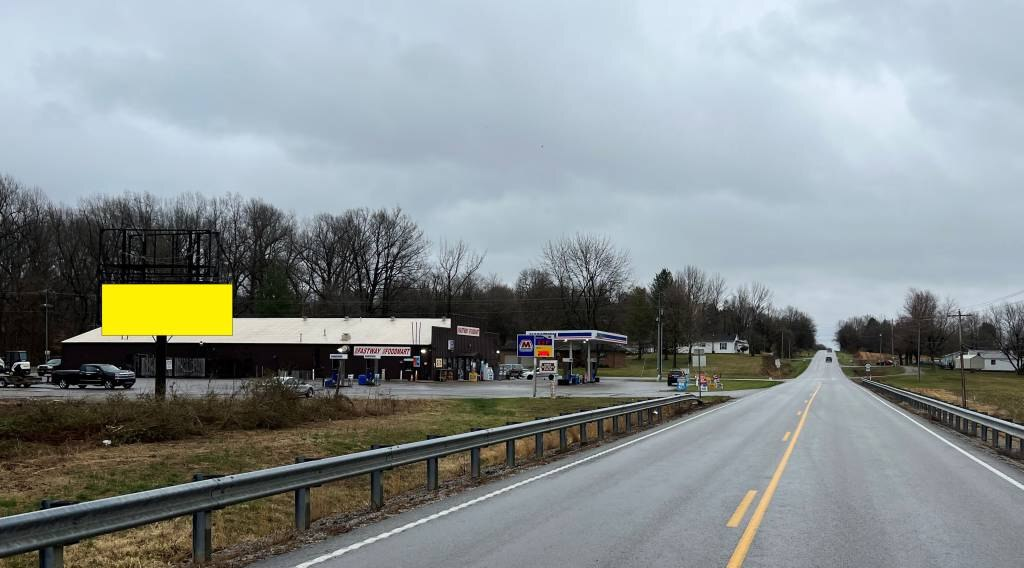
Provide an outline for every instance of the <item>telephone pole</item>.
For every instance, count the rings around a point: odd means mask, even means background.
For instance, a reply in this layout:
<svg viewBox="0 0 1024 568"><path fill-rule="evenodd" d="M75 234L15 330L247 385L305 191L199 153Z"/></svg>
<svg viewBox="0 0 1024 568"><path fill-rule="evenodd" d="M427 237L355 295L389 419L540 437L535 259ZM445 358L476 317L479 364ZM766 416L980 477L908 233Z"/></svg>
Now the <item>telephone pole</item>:
<svg viewBox="0 0 1024 568"><path fill-rule="evenodd" d="M958 333L959 353L960 363L961 385L961 400L963 408L967 408L966 387L966 378L964 366L964 348L962 332L962 322L964 317L974 317L974 314L963 314L959 308L955 314L948 314L948 317L955 317L958 321Z"/></svg>
<svg viewBox="0 0 1024 568"><path fill-rule="evenodd" d="M53 307L49 302L48 289L46 289L44 303L42 306L44 309L44 362L48 361L50 357L48 326L49 309Z"/></svg>
<svg viewBox="0 0 1024 568"><path fill-rule="evenodd" d="M657 380L659 383L662 379L663 373L663 347L662 343L663 339L662 330L663 311L662 304L662 295L659 291L658 299L657 332Z"/></svg>

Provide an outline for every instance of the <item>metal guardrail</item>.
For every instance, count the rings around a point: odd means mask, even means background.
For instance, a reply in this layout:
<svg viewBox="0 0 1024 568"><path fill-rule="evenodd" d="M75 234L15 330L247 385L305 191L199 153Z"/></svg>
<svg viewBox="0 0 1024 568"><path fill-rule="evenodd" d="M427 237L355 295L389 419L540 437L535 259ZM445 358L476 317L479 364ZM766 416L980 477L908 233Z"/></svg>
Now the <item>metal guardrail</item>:
<svg viewBox="0 0 1024 568"><path fill-rule="evenodd" d="M664 418L656 409L699 401L694 395L684 394L459 434L310 461L299 459L295 464L208 479L199 478L193 482L82 503L52 502L42 510L0 518L0 558L39 550L40 565L46 567L62 566L63 547L85 539L188 515L193 517L193 560L198 563L211 559L210 520L212 511L232 505L294 491L296 529L304 530L310 527L309 503L311 487L369 473L371 483L370 504L375 510L384 506L383 471L419 462L427 462L427 489L438 489L438 458L462 452L471 452L471 477L480 476L480 451L483 447L506 443L506 465L515 466L515 441L533 436L538 443L535 456L543 457L543 434L559 431L560 450L567 449L567 429L579 426L581 444L587 441L586 425L596 421L598 437L604 437L604 420L612 419L612 433L621 433L620 418L625 417L625 433L634 430L634 415L638 426L659 422Z"/></svg>
<svg viewBox="0 0 1024 568"><path fill-rule="evenodd" d="M1017 424L912 392L865 379L861 383L875 390L895 397L910 404L916 409L927 411L931 418L957 430L962 433L978 437L996 447L1000 447L1000 434L1002 434L1003 449L1014 450L1013 439L1018 441L1017 448L1024 452L1024 425Z"/></svg>

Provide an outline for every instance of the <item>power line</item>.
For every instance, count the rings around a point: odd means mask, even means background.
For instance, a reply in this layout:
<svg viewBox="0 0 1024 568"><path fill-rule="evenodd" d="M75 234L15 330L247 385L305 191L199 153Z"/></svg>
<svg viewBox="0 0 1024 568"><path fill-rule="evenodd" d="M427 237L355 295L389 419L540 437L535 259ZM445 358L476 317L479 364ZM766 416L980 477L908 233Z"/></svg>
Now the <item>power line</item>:
<svg viewBox="0 0 1024 568"><path fill-rule="evenodd" d="M1020 290L1018 291L996 299L964 307L963 309L975 309L992 305L1001 302L1008 300L1017 296L1024 295L1024 290Z"/></svg>

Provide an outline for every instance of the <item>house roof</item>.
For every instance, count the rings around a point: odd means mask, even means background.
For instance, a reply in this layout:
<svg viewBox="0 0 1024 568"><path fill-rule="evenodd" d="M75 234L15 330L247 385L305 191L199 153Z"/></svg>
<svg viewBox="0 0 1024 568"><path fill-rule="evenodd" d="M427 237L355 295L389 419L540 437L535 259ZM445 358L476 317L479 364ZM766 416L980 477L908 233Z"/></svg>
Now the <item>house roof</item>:
<svg viewBox="0 0 1024 568"><path fill-rule="evenodd" d="M433 327L450 327L450 320L441 318L233 318L233 336L173 336L168 338L169 343L185 344L202 342L212 344L327 344L394 345L430 345ZM68 339L62 343L153 343L153 336L102 336L100 327Z"/></svg>
<svg viewBox="0 0 1024 568"><path fill-rule="evenodd" d="M712 342L716 343L721 342L731 342L735 341L746 342L746 340L740 339L736 334L732 334L728 335L715 336L711 338L703 338L696 341L693 343L707 343Z"/></svg>

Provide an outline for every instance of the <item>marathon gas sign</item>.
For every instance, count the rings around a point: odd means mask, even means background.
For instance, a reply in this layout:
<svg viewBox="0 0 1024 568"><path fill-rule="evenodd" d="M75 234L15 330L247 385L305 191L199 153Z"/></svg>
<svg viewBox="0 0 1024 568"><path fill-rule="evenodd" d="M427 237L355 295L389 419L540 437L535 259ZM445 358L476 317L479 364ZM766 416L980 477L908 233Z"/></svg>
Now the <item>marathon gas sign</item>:
<svg viewBox="0 0 1024 568"><path fill-rule="evenodd" d="M367 358L396 357L411 357L411 347L407 346L403 347L377 346L355 346L353 352L354 356Z"/></svg>

